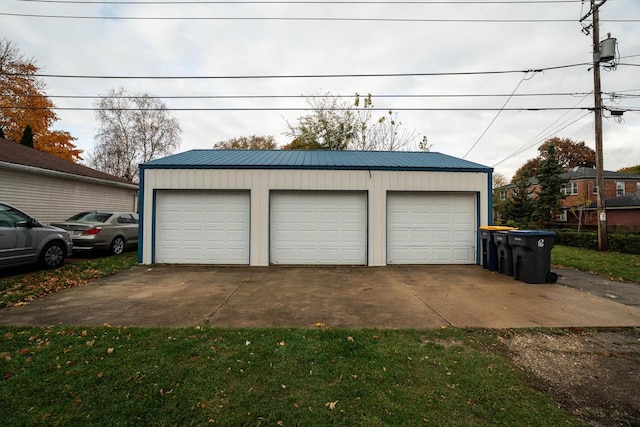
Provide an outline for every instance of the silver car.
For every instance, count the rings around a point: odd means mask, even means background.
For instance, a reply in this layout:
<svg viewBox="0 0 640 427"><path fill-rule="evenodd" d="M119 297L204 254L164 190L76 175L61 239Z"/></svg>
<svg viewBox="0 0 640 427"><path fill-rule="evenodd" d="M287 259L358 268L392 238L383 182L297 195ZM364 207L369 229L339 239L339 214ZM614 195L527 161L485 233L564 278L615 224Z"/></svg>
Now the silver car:
<svg viewBox="0 0 640 427"><path fill-rule="evenodd" d="M72 254L73 243L68 233L64 230L53 226L42 224L34 218L14 207L4 203L0 203L0 268L39 263L46 268L56 268L62 265L66 257Z"/></svg>
<svg viewBox="0 0 640 427"><path fill-rule="evenodd" d="M73 242L73 249L78 252L89 250L104 250L114 254L121 254L128 247L138 245L138 214L134 212L117 212L91 211L78 213L63 222L51 224L69 231Z"/></svg>

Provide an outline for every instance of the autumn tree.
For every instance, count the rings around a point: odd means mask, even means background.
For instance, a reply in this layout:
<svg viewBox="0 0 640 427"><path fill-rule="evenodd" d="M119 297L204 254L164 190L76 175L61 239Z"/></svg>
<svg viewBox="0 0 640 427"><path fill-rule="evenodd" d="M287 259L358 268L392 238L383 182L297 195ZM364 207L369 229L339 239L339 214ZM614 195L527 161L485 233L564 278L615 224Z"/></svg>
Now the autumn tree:
<svg viewBox="0 0 640 427"><path fill-rule="evenodd" d="M28 147L33 148L34 146L33 135L31 126L27 124L24 129L22 136L20 140L20 144Z"/></svg>
<svg viewBox="0 0 640 427"><path fill-rule="evenodd" d="M640 174L640 165L636 165L636 166L625 167L618 170L618 172L624 173L635 174Z"/></svg>
<svg viewBox="0 0 640 427"><path fill-rule="evenodd" d="M171 116L164 103L159 99L147 93L137 94L129 94L123 87L111 90L94 103L98 125L97 132L95 136L96 144L88 160L91 166L101 171L136 182L139 174L138 168L139 164L173 153L179 147L181 130L178 120Z"/></svg>
<svg viewBox="0 0 640 427"><path fill-rule="evenodd" d="M213 146L214 149L222 149L267 150L277 149L277 146L273 137L274 136L260 136L252 135L248 137L238 137L223 141L220 141Z"/></svg>
<svg viewBox="0 0 640 427"><path fill-rule="evenodd" d="M52 127L59 119L53 110L55 106L51 100L45 96L46 85L36 76L40 69L33 59L26 58L12 42L4 38L0 42L0 124L7 139L19 142L26 126L30 125L32 131L34 148L72 161L78 161L82 159L80 150L71 142L76 139L67 132L54 131Z"/></svg>
<svg viewBox="0 0 640 427"><path fill-rule="evenodd" d="M512 180L514 183L525 170L529 176L535 176L539 174L543 162L548 156L548 149L553 144L558 164L562 170L566 171L575 167L595 167L595 151L586 145L584 141L577 142L567 138L562 138L554 137L547 140L537 148L540 155L528 161L517 170Z"/></svg>

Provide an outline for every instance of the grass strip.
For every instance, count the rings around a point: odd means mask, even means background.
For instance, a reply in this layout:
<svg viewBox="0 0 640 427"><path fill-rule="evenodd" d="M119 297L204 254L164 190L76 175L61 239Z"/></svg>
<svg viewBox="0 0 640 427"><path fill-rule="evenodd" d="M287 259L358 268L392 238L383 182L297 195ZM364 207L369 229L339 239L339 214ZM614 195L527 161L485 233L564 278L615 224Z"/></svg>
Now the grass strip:
<svg viewBox="0 0 640 427"><path fill-rule="evenodd" d="M433 331L400 330L262 329L223 329L197 326L183 329L159 328L130 328L105 326L96 328L57 327L53 328L1 328L0 355L0 418L5 426L22 425L125 425L324 426L404 426L425 425L452 426L579 425L548 398L526 386L519 371L492 349L498 338L490 332L449 329Z"/></svg>
<svg viewBox="0 0 640 427"><path fill-rule="evenodd" d="M552 250L551 255L551 264L592 273L614 280L640 283L640 255L614 252L603 252L567 246L556 245Z"/></svg>
<svg viewBox="0 0 640 427"><path fill-rule="evenodd" d="M133 267L137 262L137 254L133 252L127 252L119 255L83 260L76 263L68 263L57 269L51 270L41 270L4 278L0 278L0 307L15 305L38 298L63 289L84 285L90 281L103 277L109 276L118 272Z"/></svg>

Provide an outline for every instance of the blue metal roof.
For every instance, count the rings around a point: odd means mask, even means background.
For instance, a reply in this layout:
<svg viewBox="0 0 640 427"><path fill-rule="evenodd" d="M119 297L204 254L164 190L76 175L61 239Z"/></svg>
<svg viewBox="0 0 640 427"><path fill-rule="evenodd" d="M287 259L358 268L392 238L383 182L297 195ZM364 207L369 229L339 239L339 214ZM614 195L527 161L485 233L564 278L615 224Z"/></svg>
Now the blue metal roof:
<svg viewBox="0 0 640 427"><path fill-rule="evenodd" d="M155 160L142 164L140 168L147 169L304 169L329 170L390 170L413 171L491 172L492 168L465 160L435 152L373 151L289 150L210 150L197 149Z"/></svg>

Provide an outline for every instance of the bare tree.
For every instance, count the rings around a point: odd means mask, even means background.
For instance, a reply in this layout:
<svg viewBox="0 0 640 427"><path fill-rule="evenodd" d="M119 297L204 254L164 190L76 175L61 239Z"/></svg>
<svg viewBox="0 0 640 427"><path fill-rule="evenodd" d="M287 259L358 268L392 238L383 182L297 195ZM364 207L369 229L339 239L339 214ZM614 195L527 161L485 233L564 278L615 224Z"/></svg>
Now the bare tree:
<svg viewBox="0 0 640 427"><path fill-rule="evenodd" d="M178 120L172 117L161 100L147 93L137 94L130 94L123 88L112 89L107 95L101 97L95 104L97 120L99 124L95 134L96 145L89 159L90 165L97 169L135 182L138 178L138 164L146 162L172 153L179 147L181 130Z"/></svg>
<svg viewBox="0 0 640 427"><path fill-rule="evenodd" d="M430 147L425 136L420 139L419 132L407 130L398 119L398 113L391 110L379 117L375 117L372 95L362 96L356 93L353 103L342 101L340 97L327 93L321 96L308 97L307 102L313 110L311 114L299 117L297 125L288 124L290 131L286 135L293 137L293 141L283 149L329 149L336 150L349 149L369 151L377 150L386 151L395 151L411 149L417 149L423 151L429 151Z"/></svg>

